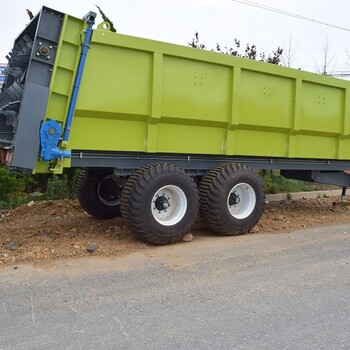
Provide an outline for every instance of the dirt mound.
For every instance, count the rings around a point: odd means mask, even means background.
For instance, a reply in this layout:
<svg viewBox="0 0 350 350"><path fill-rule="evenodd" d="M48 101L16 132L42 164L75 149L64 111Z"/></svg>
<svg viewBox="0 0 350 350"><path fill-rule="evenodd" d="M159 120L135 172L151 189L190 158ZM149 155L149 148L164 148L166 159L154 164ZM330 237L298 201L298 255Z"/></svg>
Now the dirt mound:
<svg viewBox="0 0 350 350"><path fill-rule="evenodd" d="M62 200L60 201L44 201L32 203L0 215L0 266L11 264L15 265L21 263L39 263L61 258L69 258L90 255L114 256L139 249L147 249L148 245L137 240L129 231L120 218L109 220L97 220L82 211L77 201ZM298 230L303 228L350 222L349 207L344 205L333 205L335 198L321 198L315 199L269 203L265 207L264 213L258 224L252 229L252 233L282 232ZM213 235L198 221L192 232L193 236Z"/></svg>

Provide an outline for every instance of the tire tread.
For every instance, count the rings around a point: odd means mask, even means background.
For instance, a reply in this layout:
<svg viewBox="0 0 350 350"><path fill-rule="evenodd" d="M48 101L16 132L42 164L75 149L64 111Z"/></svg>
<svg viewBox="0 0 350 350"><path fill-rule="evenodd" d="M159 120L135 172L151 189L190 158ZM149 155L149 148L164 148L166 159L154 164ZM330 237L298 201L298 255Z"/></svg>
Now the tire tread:
<svg viewBox="0 0 350 350"><path fill-rule="evenodd" d="M204 177L199 187L200 205L200 214L203 220L211 230L217 233L225 235L237 235L247 233L257 222L260 218L262 213L265 196L263 188L260 181L250 168L243 164L227 163L209 171ZM249 216L249 220L245 220L244 224L240 225L233 225L234 220L228 224L223 218L222 209L218 199L225 188L225 185L233 178L238 175L243 175L243 174L253 178L258 191L257 203L253 213Z"/></svg>

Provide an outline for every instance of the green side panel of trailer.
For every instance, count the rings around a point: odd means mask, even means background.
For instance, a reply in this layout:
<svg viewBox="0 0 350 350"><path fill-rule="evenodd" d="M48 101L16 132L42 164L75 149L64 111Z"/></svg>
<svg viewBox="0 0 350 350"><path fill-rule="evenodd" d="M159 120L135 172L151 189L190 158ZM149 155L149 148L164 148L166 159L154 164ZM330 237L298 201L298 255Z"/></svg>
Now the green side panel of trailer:
<svg viewBox="0 0 350 350"><path fill-rule="evenodd" d="M350 135L349 82L306 72L207 51L118 34L95 28L87 57L68 143L64 147L77 150L167 153L326 159L350 160ZM84 21L67 16L54 69L46 119L56 119L64 125L80 53L81 34L86 25ZM67 160L62 166L70 166ZM39 161L37 170L42 168Z"/></svg>
<svg viewBox="0 0 350 350"><path fill-rule="evenodd" d="M214 53L117 34L95 29L85 68L69 144L71 148L78 149L211 154L347 159L346 151L349 141L349 126L346 122L349 118L347 106L349 83L337 79Z"/></svg>

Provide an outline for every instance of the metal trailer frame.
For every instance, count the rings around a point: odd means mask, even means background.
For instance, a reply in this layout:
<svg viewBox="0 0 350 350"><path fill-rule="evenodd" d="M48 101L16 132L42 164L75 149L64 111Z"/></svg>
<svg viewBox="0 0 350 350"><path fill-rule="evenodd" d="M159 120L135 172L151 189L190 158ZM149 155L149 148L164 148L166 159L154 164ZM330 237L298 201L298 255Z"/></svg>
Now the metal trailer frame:
<svg viewBox="0 0 350 350"><path fill-rule="evenodd" d="M237 163L244 164L253 169L282 170L281 173L284 177L299 180L350 187L350 175L343 170L350 169L350 161L313 160L281 158L247 157L227 157L173 154L152 154L125 152L94 152L73 150L72 153L72 167L92 168L113 168L116 175L121 177L130 175L137 169L143 166L157 162L174 164L185 170L192 176L204 176L208 170L227 163Z"/></svg>

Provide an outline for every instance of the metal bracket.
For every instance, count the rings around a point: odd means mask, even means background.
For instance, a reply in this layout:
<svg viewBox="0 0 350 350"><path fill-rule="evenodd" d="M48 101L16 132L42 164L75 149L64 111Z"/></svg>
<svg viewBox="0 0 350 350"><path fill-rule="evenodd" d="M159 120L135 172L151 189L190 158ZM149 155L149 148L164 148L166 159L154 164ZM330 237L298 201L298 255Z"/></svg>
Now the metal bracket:
<svg viewBox="0 0 350 350"><path fill-rule="evenodd" d="M97 13L96 13L92 11L88 12L83 18L82 16L82 20L86 21L87 22L93 21L91 22L93 22L97 16Z"/></svg>
<svg viewBox="0 0 350 350"><path fill-rule="evenodd" d="M54 120L50 120L43 123L40 130L41 151L40 155L41 159L46 162L49 162L56 159L62 159L71 157L71 151L64 151L59 149L58 146L60 139L62 131L62 127L59 123Z"/></svg>

